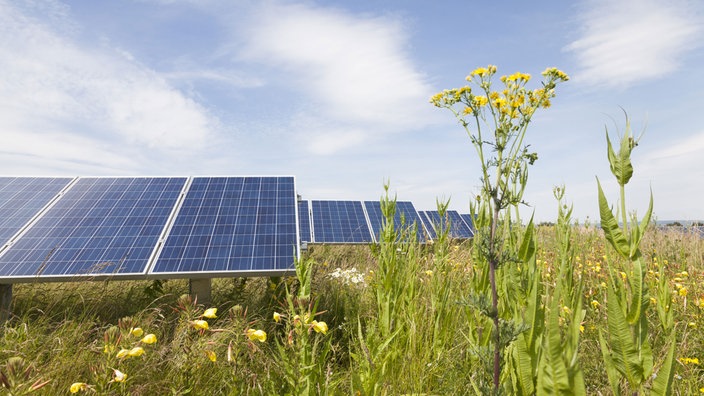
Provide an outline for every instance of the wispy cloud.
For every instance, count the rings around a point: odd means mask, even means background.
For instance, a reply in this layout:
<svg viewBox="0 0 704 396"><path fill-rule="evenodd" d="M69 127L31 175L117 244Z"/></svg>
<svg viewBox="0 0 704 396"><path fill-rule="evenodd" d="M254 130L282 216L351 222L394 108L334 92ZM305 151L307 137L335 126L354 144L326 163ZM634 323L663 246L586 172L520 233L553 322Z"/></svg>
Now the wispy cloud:
<svg viewBox="0 0 704 396"><path fill-rule="evenodd" d="M240 62L260 64L276 70L281 78L274 83L293 89L315 109L314 115L324 119L317 123L338 125L341 135L336 135L334 130L326 130L326 136L310 147L315 154L329 153L366 142L372 134L389 133L421 127L435 120L431 107L426 104L432 90L421 73L417 71L405 51L408 38L402 22L397 17L358 15L337 9L272 2L256 7L248 17L244 27L240 27L238 31L244 41L243 48L238 49L237 57Z"/></svg>
<svg viewBox="0 0 704 396"><path fill-rule="evenodd" d="M655 78L671 72L677 69L682 57L686 52L698 47L701 40L702 24L699 14L691 9L693 3L682 1L632 0L612 1L608 0L588 0L580 17L580 37L565 48L574 54L580 67L573 80L590 85L623 87L631 85L640 81Z"/></svg>
<svg viewBox="0 0 704 396"><path fill-rule="evenodd" d="M13 136L12 144L4 144L2 157L7 163L2 164L5 171L13 172L13 157L24 156L51 168L59 162L68 168L73 161L75 169L85 169L85 164L90 163L112 174L115 169L140 168L138 161L154 159L159 155L177 155L186 151L205 147L219 123L202 106L170 85L166 79L131 57L129 53L99 44L93 46L80 43L73 29L67 30L65 26L75 26L66 10L58 6L38 8L28 6L35 3L14 3L0 2L0 36L3 40L0 50L0 123L0 129ZM41 2L50 5L59 3Z"/></svg>

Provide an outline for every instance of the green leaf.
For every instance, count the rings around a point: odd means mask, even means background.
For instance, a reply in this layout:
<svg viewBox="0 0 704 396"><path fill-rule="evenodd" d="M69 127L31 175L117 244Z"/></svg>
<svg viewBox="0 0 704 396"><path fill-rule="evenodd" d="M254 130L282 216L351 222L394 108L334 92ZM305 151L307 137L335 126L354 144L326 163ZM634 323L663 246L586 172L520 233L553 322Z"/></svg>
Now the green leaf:
<svg viewBox="0 0 704 396"><path fill-rule="evenodd" d="M641 320L642 306L644 297L643 272L643 265L642 258L638 257L633 263L633 275L628 278L630 278L631 294L632 294L630 308L627 315L627 320L630 325L634 325Z"/></svg>
<svg viewBox="0 0 704 396"><path fill-rule="evenodd" d="M675 353L676 341L675 333L673 332L671 337L669 350L665 361L658 372L652 386L651 395L662 396L668 396L672 394L672 389L675 367L675 361L674 357Z"/></svg>
<svg viewBox="0 0 704 396"><path fill-rule="evenodd" d="M599 333L599 340L607 374L612 391L615 396L620 396L620 380L621 376L619 371L616 367L614 362L612 358L612 354L608 347L607 343L603 337L603 333L601 330Z"/></svg>
<svg viewBox="0 0 704 396"><path fill-rule="evenodd" d="M620 228L617 221L612 213L601 186L598 178L597 178L599 197L599 206L601 222L601 226L605 233L607 239L611 245L622 257L627 258L629 257L629 244L626 238Z"/></svg>
<svg viewBox="0 0 704 396"><path fill-rule="evenodd" d="M512 357L516 376L520 389L522 395L532 395L535 391L533 370L530 352L529 351L524 336L519 336L513 344L512 342Z"/></svg>
<svg viewBox="0 0 704 396"><path fill-rule="evenodd" d="M639 247L641 240L644 235L651 218L653 207L653 199L652 192L651 190L649 205L648 209L645 215L641 221L638 227L633 226L631 230L630 253L630 258L633 259L640 255Z"/></svg>
<svg viewBox="0 0 704 396"><path fill-rule="evenodd" d="M524 233L520 248L519 249L519 259L524 263L528 263L533 256L535 255L536 249L534 237L534 230L533 215L532 215Z"/></svg>
<svg viewBox="0 0 704 396"><path fill-rule="evenodd" d="M623 186L628 183L633 174L633 168L630 159L630 155L633 147L631 143L632 138L630 135L630 126L627 118L626 132L621 139L619 151L617 155L614 151L607 131L606 133L608 156L611 172L616 178L619 185Z"/></svg>
<svg viewBox="0 0 704 396"><path fill-rule="evenodd" d="M643 379L643 369L637 348L634 341L632 332L624 315L621 303L614 288L611 284L608 289L607 309L608 315L607 319L610 338L610 344L614 366L628 381L631 386L640 385Z"/></svg>

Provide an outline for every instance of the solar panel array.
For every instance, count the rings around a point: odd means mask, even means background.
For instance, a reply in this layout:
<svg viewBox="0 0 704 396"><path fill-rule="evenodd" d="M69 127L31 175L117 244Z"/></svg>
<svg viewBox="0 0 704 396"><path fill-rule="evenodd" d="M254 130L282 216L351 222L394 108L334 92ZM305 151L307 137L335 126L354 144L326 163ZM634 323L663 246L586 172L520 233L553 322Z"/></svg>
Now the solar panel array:
<svg viewBox="0 0 704 396"><path fill-rule="evenodd" d="M300 243L360 244L378 242L384 221L380 201L298 200L293 176L221 177L0 177L0 280L13 283L39 278L51 280L96 279L115 277L129 279L186 277L190 278L241 275L278 275L294 272L294 260L299 254ZM437 211L418 212L410 201L398 201L395 207L394 226L416 226L419 242L436 238L435 229L450 224L449 236L453 238L472 238L473 232L472 217L450 210L442 221Z"/></svg>
<svg viewBox="0 0 704 396"><path fill-rule="evenodd" d="M8 212L1 225L4 245L0 251L0 278L6 281L18 282L37 278L60 280L84 277L96 278L117 276L123 278L191 277L240 274L281 274L293 271L294 260L298 253L298 234L294 177L231 177L197 178L176 177L136 178L125 177L107 178L81 178L71 183L71 178L0 178L0 213Z"/></svg>

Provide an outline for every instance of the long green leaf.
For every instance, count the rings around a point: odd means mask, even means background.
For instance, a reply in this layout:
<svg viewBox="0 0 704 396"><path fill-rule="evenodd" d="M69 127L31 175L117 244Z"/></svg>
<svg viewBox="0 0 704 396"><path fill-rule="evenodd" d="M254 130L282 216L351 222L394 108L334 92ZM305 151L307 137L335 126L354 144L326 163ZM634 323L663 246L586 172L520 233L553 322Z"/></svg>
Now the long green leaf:
<svg viewBox="0 0 704 396"><path fill-rule="evenodd" d="M625 186L633 175L633 167L630 160L630 156L632 149L629 123L627 118L626 132L621 141L618 156L614 151L607 131L606 133L608 157L612 173L616 178L620 186Z"/></svg>
<svg viewBox="0 0 704 396"><path fill-rule="evenodd" d="M615 396L620 396L620 380L621 376L619 370L617 369L613 360L611 351L610 351L602 333L600 330L599 335L599 341L602 354L603 357L608 378L612 391Z"/></svg>
<svg viewBox="0 0 704 396"><path fill-rule="evenodd" d="M641 257L638 257L632 264L633 275L629 276L631 289L631 301L630 308L627 315L627 320L630 325L634 325L641 320L642 307L644 295L643 263Z"/></svg>
<svg viewBox="0 0 704 396"><path fill-rule="evenodd" d="M534 238L534 232L533 215L531 218L527 226L523 236L519 250L519 258L523 263L527 263L531 257L535 255L536 250Z"/></svg>
<svg viewBox="0 0 704 396"><path fill-rule="evenodd" d="M512 356L515 373L518 380L518 384L520 388L521 395L532 395L535 391L533 370L530 352L529 351L524 336L520 335L512 345Z"/></svg>
<svg viewBox="0 0 704 396"><path fill-rule="evenodd" d="M608 289L607 311L608 315L607 319L610 338L610 344L614 365L619 372L624 376L632 386L641 384L643 378L642 376L643 370L639 356L639 352L635 344L631 330L626 319L623 314L623 310L617 294L611 284Z"/></svg>
<svg viewBox="0 0 704 396"><path fill-rule="evenodd" d="M629 244L612 213L599 181L598 177L597 179L599 196L599 206L601 222L601 226L605 233L607 239L611 245L622 257L627 258L629 257Z"/></svg>
<svg viewBox="0 0 704 396"><path fill-rule="evenodd" d="M675 367L675 362L674 358L676 345L676 339L674 331L671 337L670 344L667 356L663 364L658 372L653 384L651 395L658 396L668 396L672 394L672 389Z"/></svg>

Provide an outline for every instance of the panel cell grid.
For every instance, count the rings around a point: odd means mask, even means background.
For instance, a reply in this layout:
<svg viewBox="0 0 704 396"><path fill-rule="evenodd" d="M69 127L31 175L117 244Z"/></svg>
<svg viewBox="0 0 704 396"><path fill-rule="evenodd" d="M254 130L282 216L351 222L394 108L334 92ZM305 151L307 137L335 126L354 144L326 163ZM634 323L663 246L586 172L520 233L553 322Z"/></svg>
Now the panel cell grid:
<svg viewBox="0 0 704 396"><path fill-rule="evenodd" d="M127 274L144 274L149 259L168 219L187 178L81 178L0 257L0 276L15 277L44 276L64 276Z"/></svg>
<svg viewBox="0 0 704 396"><path fill-rule="evenodd" d="M373 242L373 238L365 217L363 206L361 201L329 201L315 200L310 202L312 206L313 238L315 243L366 243Z"/></svg>
<svg viewBox="0 0 704 396"><path fill-rule="evenodd" d="M471 214L460 214L460 216L465 223L468 227L470 231L472 237L474 236L475 232L473 221Z"/></svg>
<svg viewBox="0 0 704 396"><path fill-rule="evenodd" d="M10 238L18 232L54 198L72 179L68 178L18 177L0 177L0 246L9 242Z"/></svg>
<svg viewBox="0 0 704 396"><path fill-rule="evenodd" d="M464 239L471 238L473 235L470 229L457 211L449 210L445 214L445 218L441 219L438 211L427 211L423 212L426 218L424 220L427 229L432 239L437 239L437 232L441 230L446 230L449 224L448 234L452 238L457 238Z"/></svg>
<svg viewBox="0 0 704 396"><path fill-rule="evenodd" d="M412 203L408 201L398 201L395 203L394 226L397 231L402 227L407 230L410 227L417 227L417 240L422 242L426 239L423 234L423 227L419 216ZM364 201L365 209L366 209L373 234L378 242L384 221L384 217L381 208L381 203L378 201Z"/></svg>
<svg viewBox="0 0 704 396"><path fill-rule="evenodd" d="M297 208L294 177L196 177L193 181L180 209L157 261L151 273L155 274L220 273L255 271L279 271L293 269L294 261L298 251L296 212Z"/></svg>
<svg viewBox="0 0 704 396"><path fill-rule="evenodd" d="M302 201L298 201L298 206L299 214L298 212L299 222L299 228L300 238L301 242L312 242L311 234L310 221L310 209L309 202L306 200Z"/></svg>

